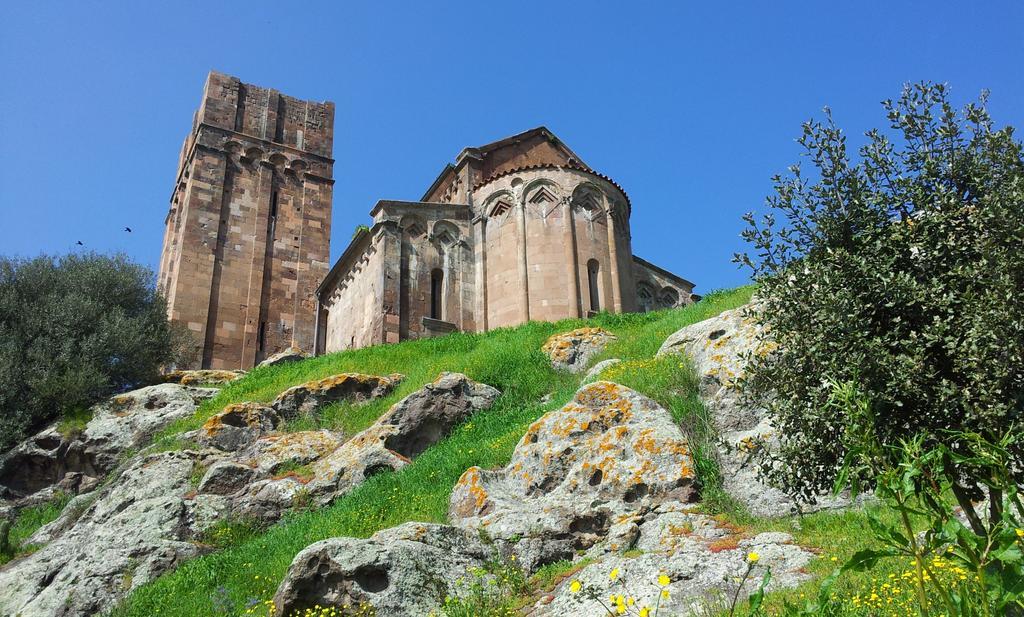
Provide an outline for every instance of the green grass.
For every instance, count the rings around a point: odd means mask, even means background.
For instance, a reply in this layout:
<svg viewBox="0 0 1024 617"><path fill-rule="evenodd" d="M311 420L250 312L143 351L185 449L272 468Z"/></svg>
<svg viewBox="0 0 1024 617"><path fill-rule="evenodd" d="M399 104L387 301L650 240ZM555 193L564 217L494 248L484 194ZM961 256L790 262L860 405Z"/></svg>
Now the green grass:
<svg viewBox="0 0 1024 617"><path fill-rule="evenodd" d="M377 475L329 507L292 513L266 532L190 562L134 593L113 613L118 616L199 615L212 613L214 600L230 614L243 614L248 603L270 599L296 553L317 540L339 536L366 537L381 529L410 521L445 522L450 491L461 474L473 464L489 469L507 464L513 449L530 424L546 412L564 405L577 389L581 376L554 372L539 348L550 335L583 325L604 327L619 337L602 356L623 358L626 362L614 368L614 379L664 404L697 438L693 447L702 461L697 473L713 473L710 457L700 457L701 443L707 436L704 411L697 396L697 380L691 369L677 358L652 359L664 339L680 328L746 303L753 291L749 288L713 293L699 303L685 309L626 315L602 314L590 320L569 320L553 324L536 322L482 334L461 334L344 352L280 366L257 369L239 381L228 384L190 418L178 422L161 434L164 443L173 442L175 433L196 428L229 402L268 401L290 386L342 372L401 373L407 377L391 395L362 406L339 405L330 411L328 420L315 420L316 427L325 423L350 433L366 427L396 402L446 370L462 372L476 380L496 387L503 392L491 409L480 412L401 471ZM711 486L714 478L703 478Z"/></svg>
<svg viewBox="0 0 1024 617"><path fill-rule="evenodd" d="M41 527L57 519L72 497L62 493L55 496L51 501L35 506L22 509L17 515L10 527L6 542L0 537L0 565L20 556L33 552L37 547L25 544L26 540Z"/></svg>

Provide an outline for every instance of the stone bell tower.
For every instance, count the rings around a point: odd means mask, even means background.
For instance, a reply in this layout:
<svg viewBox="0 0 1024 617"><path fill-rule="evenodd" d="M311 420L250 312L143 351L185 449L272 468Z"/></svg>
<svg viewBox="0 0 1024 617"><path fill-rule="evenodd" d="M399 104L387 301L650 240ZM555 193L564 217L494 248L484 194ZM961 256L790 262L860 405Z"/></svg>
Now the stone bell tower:
<svg viewBox="0 0 1024 617"><path fill-rule="evenodd" d="M333 103L304 101L212 71L207 78L201 103L180 154L177 174L166 225L157 286L168 300L170 320L186 325L197 345L196 366L227 369L250 368L268 356L291 347L313 352L316 302L314 292L328 270L333 180Z"/></svg>

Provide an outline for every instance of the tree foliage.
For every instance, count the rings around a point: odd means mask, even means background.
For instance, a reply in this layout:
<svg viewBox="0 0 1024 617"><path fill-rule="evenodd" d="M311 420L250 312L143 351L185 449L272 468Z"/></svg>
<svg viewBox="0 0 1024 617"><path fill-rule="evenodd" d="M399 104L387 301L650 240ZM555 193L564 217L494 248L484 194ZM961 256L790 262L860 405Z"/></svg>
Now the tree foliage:
<svg viewBox="0 0 1024 617"><path fill-rule="evenodd" d="M165 301L154 291L152 272L121 255L112 257L87 254L20 260L0 257L0 450L7 449L43 422L87 407L106 395L154 380L161 365L171 360L177 336L167 321Z"/></svg>
<svg viewBox="0 0 1024 617"><path fill-rule="evenodd" d="M923 435L925 449L941 444L956 452L966 446L949 431L973 431L993 441L1021 426L1024 404L1024 159L1011 127L996 129L986 108L987 95L957 111L944 85L925 83L905 87L898 100L883 102L890 131L867 131L864 145L853 155L827 108L824 121L806 122L799 140L812 167L809 175L800 164L774 179L774 194L766 200L769 212L759 219L748 213L743 236L753 249L735 260L751 268L760 287L763 320L778 351L752 361L743 389L752 403L766 406L782 442L764 470L790 493L808 499L831 488L851 444L850 419L829 402L835 382L854 382L870 404L873 436L888 446L915 435ZM959 499L976 496L979 484L964 459L947 458ZM1018 474L1024 461L1019 444L1014 454Z"/></svg>

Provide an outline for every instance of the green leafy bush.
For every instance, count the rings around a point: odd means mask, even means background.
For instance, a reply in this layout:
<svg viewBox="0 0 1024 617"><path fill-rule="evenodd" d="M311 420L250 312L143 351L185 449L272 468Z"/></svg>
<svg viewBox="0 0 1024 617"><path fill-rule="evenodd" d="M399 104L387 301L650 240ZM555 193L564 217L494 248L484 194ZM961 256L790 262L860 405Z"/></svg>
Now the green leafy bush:
<svg viewBox="0 0 1024 617"><path fill-rule="evenodd" d="M925 83L906 87L898 101L884 101L891 132L871 130L855 157L848 151L847 140L826 109L826 121L805 123L800 141L814 170L807 176L798 164L790 168L790 176L774 178L775 194L768 199L769 212L759 222L749 213L744 237L752 246L752 254L737 255L737 261L751 268L759 285L763 319L777 350L753 360L743 384L749 403L765 405L782 442L765 471L791 493L809 500L832 487L850 446L846 433L850 420L843 411L829 406L833 382L854 382L871 409L873 438L886 447L920 434L925 452L944 445L943 463L954 493L962 505L983 495L978 468L973 467L965 444L952 436L967 430L995 443L1024 418L1024 157L1011 128L995 129L985 106L987 94L958 112L950 102L945 86ZM1024 481L1024 447L1017 441L1008 447L1017 482ZM900 448L879 448L889 468L897 466Z"/></svg>
<svg viewBox="0 0 1024 617"><path fill-rule="evenodd" d="M23 260L0 257L0 450L7 449L39 425L62 416L78 414L104 396L155 379L159 366L173 360L175 343L180 338L167 322L165 302L154 291L152 271L129 261L127 257L86 254Z"/></svg>

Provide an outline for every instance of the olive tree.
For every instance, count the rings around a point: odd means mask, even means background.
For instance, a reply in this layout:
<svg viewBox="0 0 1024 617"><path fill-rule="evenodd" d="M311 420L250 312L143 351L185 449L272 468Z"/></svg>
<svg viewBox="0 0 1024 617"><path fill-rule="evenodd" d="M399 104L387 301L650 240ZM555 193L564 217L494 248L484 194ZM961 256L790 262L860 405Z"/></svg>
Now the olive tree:
<svg viewBox="0 0 1024 617"><path fill-rule="evenodd" d="M0 257L0 450L7 449L43 422L86 408L106 395L155 380L160 365L172 361L177 335L167 321L166 304L154 289L152 271L119 255L111 257L93 254L57 257L43 256L27 260Z"/></svg>
<svg viewBox="0 0 1024 617"><path fill-rule="evenodd" d="M799 142L810 165L795 165L773 179L774 190L760 219L748 213L743 237L751 248L735 260L751 269L758 285L762 319L778 351L752 360L743 387L749 403L765 406L781 440L763 469L793 495L807 499L832 488L849 447L851 419L831 400L837 383L855 383L869 405L873 440L890 446L920 434L926 445L962 449L957 432L970 430L993 440L1022 427L1024 403L1024 159L1011 127L995 128L986 107L987 93L959 110L950 101L946 85L923 83L906 86L897 101L883 101L889 129L868 131L855 153L826 108L823 120L805 122ZM979 496L980 483L962 457L949 456L945 470L962 505ZM1017 439L1015 470L1021 474L1024 458Z"/></svg>

